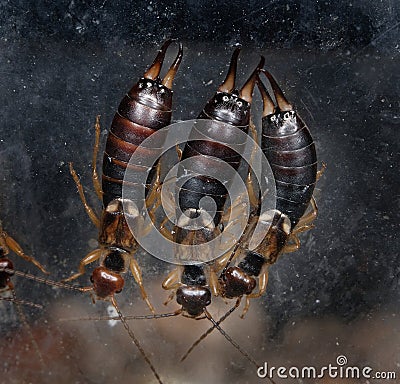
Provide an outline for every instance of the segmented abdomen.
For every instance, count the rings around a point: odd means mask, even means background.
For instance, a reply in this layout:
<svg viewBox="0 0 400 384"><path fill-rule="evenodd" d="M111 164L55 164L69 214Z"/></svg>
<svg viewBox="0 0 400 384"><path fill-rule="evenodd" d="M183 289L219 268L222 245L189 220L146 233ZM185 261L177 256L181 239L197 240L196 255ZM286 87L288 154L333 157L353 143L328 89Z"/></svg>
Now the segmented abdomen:
<svg viewBox="0 0 400 384"><path fill-rule="evenodd" d="M160 105L146 105L146 100L138 98L132 91L123 98L115 115L107 140L103 163L103 176L102 185L104 194L103 199L104 206L116 198L122 197L122 183L128 163L135 151L142 151L138 154L145 156L152 155L152 150L148 148L140 148L141 143L156 131L170 124L171 120L171 112L170 108ZM139 165L136 167L139 172L148 172L147 167L141 168Z"/></svg>
<svg viewBox="0 0 400 384"><path fill-rule="evenodd" d="M294 114L296 129L291 131L276 129L265 119L263 120L262 143L262 149L270 164L275 178L276 188L276 209L287 215L291 222L293 228L306 211L312 196L316 181L317 164L317 160L314 142L308 128L300 118L292 111Z"/></svg>

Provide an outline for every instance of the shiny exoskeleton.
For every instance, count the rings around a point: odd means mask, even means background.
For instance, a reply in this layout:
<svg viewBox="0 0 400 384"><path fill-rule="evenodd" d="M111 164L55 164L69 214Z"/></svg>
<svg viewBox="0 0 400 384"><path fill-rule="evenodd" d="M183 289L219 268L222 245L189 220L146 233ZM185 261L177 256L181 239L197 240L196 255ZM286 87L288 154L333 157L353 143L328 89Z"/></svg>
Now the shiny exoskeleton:
<svg viewBox="0 0 400 384"><path fill-rule="evenodd" d="M114 117L107 140L103 161L102 189L103 193L103 203L105 207L114 199L122 197L122 183L127 165L135 151L141 151L145 157L150 149L140 147L143 141L155 132L165 127L171 123L172 109L172 84L182 59L183 51L181 43L175 60L162 80L159 76L166 52L172 40L168 39L163 45L153 63L143 76L131 89L122 100ZM147 172L149 169L143 169L138 165L137 172Z"/></svg>
<svg viewBox="0 0 400 384"><path fill-rule="evenodd" d="M201 170L212 168L218 173L218 169L223 166L223 162L229 164L234 170L238 169L241 159L241 154L232 148L244 149L236 141L235 129L239 129L247 134L249 130L252 96L258 73L264 62L264 57L240 90L235 87L235 81L238 57L240 49L236 48L232 56L229 70L225 80L219 87L217 92L207 103L197 118L209 120L206 133L197 131L197 125L193 129L193 134L197 140L189 141L185 144L181 160L191 158L190 168L181 165L178 176L193 173L198 175L186 180L179 193L179 205L183 213L188 209L199 209L199 201L206 196L212 197L216 204L216 212L214 218L215 227L219 225L227 197L230 179L225 180L222 182L210 176L201 175ZM227 145L214 141L217 139L227 144ZM214 162L215 158L222 160L222 162ZM209 139L198 139L205 136ZM223 174L223 168L221 168L220 174ZM224 125L218 123L225 123Z"/></svg>
<svg viewBox="0 0 400 384"><path fill-rule="evenodd" d="M123 199L121 190L123 177L130 158L134 152L144 150L139 146L144 140L157 130L169 124L171 119L172 93L171 87L182 58L182 45L180 45L178 54L162 81L159 76L167 48L172 40L166 40L149 69L145 72L144 77L137 82L123 99L115 116L107 141L103 164L103 191L96 187L96 179L97 173L93 164L93 178L97 194L103 198L104 209L100 220L87 203L78 177L71 164L71 173L77 185L81 198L90 217L99 229L99 241L100 247L89 253L80 263L79 272L65 280L70 281L85 273L85 266L100 259L100 266L93 271L91 278L95 295L100 299L112 298L114 294L122 290L124 283L122 275L129 267L140 288L142 296L153 313L154 309L148 299L143 286L140 268L133 256L137 249L138 245L127 224L128 215L137 228L141 228L142 220L140 202L144 202L142 197L136 201ZM96 124L96 140L93 159L94 164L97 157L98 139L100 133L99 120ZM140 170L148 173L149 168Z"/></svg>
<svg viewBox="0 0 400 384"><path fill-rule="evenodd" d="M208 119L207 134L208 140L190 140L191 136L185 146L181 157L182 161L191 157L190 169L182 165L178 172L178 177L195 174L184 183L179 191L179 205L183 214L179 217L177 225L174 229L174 241L179 244L190 245L204 244L211 240L220 233L220 223L228 193L229 179L224 184L212 177L201 174L199 170L205 170L209 167L219 167L218 163L214 162L212 158L217 158L227 163L234 169L238 169L242 155L226 145L219 142L212 141L212 137L221 139L228 144L235 139L234 129L239 129L248 134L250 119L250 110L253 92L259 71L264 62L263 58L240 90L235 88L235 81L238 57L240 49L236 48L232 56L228 74L216 93L207 103L200 114L198 119ZM176 293L178 302L189 315L195 317L202 313L206 305L210 304L211 298L210 289L206 287L207 281L202 267L198 265L185 265L181 273L179 268L173 272L164 280L163 289L174 289L179 288ZM216 204L216 214L209 222L203 221L199 229L193 230L185 226L186 221L202 214L200 206L200 200L205 197L212 197ZM202 255L195 255L191 254L182 256L186 259L198 262L202 261ZM188 276L193 276L194 270L196 277L188 280ZM194 247L190 247L190 252L194 252ZM194 125L193 132L198 128ZM218 124L220 122L226 123L224 125ZM194 136L199 137L195 131Z"/></svg>
<svg viewBox="0 0 400 384"><path fill-rule="evenodd" d="M297 234L312 228L312 221L316 218L317 208L312 196L317 177L317 160L314 142L307 127L284 96L276 81L268 71L262 70L269 81L275 96L276 107L260 78L258 83L264 104L262 122L262 132L261 147L271 166L275 180L276 188L276 209L259 213L250 219L242 241L246 246L253 232L257 222L269 229L265 236L256 248L250 250L241 244L238 256L241 260L237 266L225 267L219 278L221 295L228 298L241 297L245 295L247 299L244 314L247 310L249 305L249 298L259 297L265 292L268 276L268 266L275 263L281 253L294 251L298 249L300 244ZM259 278L259 291L253 294L256 284L255 276ZM304 215L311 202L312 212Z"/></svg>

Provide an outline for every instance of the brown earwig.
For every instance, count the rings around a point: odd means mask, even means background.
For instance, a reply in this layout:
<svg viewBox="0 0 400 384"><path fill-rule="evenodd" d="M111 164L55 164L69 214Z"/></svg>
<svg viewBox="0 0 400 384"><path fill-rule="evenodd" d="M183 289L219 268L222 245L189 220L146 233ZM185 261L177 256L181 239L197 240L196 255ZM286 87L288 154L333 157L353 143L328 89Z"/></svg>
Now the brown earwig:
<svg viewBox="0 0 400 384"><path fill-rule="evenodd" d="M241 154L227 146L211 140L190 140L190 135L182 153L181 161L191 158L190 169L181 166L178 172L178 178L193 174L182 186L179 192L179 204L182 214L178 220L178 224L174 229L174 241L179 244L194 245L208 242L220 233L222 215L228 194L229 180L223 183L216 179L208 176L199 175L198 169L207 169L211 164L210 156L217 158L227 163L234 169L238 169L241 158ZM205 119L209 120L207 135L211 137L225 137L229 145L229 139L234 140L228 128L238 128L248 134L250 119L250 111L252 96L258 73L264 62L263 56L258 65L240 90L235 88L235 82L238 56L241 48L236 48L232 56L227 76L214 95L207 103L199 115L199 119ZM192 218L201 215L200 200L205 197L211 197L216 202L216 213L212 221L204 225L198 230L187 229L184 224L187 217ZM182 274L176 270L172 271L163 284L164 289L173 289L179 284L185 284L185 272L190 266L184 266ZM181 300L189 304L190 300L194 300L193 307L197 307L197 296L193 294L193 286L187 294L180 290ZM195 284L199 287L206 284ZM191 254L186 258L194 258ZM216 167L218 163L212 163ZM223 121L224 125L218 124Z"/></svg>
<svg viewBox="0 0 400 384"><path fill-rule="evenodd" d="M70 163L70 170L78 189L81 199L90 218L99 229L99 247L84 257L79 264L79 271L64 281L72 281L85 273L85 266L100 259L100 266L94 269L90 279L93 285L83 290L93 292L97 299L110 300L117 312L126 330L148 364L156 378L161 384L161 379L130 328L124 319L116 302L115 295L123 290L124 282L122 275L129 268L140 289L142 297L151 311L155 312L144 288L140 267L133 256L139 246L126 221L134 222L139 229L143 229L143 219L142 212L144 199L140 196L136 201L122 198L122 181L129 161L134 152L144 150L139 146L147 137L170 123L172 110L172 83L182 59L182 45L180 44L177 56L162 81L159 76L166 52L172 40L166 40L151 66L122 100L116 113L108 137L103 162L102 188L100 185L96 165L99 146L100 131L99 116L96 121L96 136L92 162L92 177L96 193L103 203L104 208L100 220L87 202L78 176ZM146 202L149 206L156 197L158 188L158 176L151 190L148 185ZM139 170L147 173L149 169L143 169L138 165Z"/></svg>
<svg viewBox="0 0 400 384"><path fill-rule="evenodd" d="M255 206L242 236L236 244L219 277L218 293L223 297L229 299L237 298L235 306L222 317L219 322L225 320L239 305L242 297L246 296L246 302L241 318L246 314L250 304L250 299L260 297L266 290L268 279L268 267L276 262L281 254L298 250L300 246L298 234L313 228L313 224L318 212L317 206L313 194L314 186L325 168L324 163L322 170L317 172L317 160L314 142L308 128L285 98L280 88L270 73L266 70L262 70L270 82L277 102L275 106L264 85L259 78L258 84L263 100L262 132L261 149L271 165L275 180L276 188L276 209L259 212ZM249 244L257 223L268 229L266 235L254 249L249 249ZM210 328L191 346L182 359L186 358L189 354L214 328ZM234 258L240 260L237 266L228 266ZM311 212L306 213L307 207L311 205ZM258 292L253 292L257 285L258 277Z"/></svg>
<svg viewBox="0 0 400 384"><path fill-rule="evenodd" d="M97 260L101 259L101 265L93 271L91 278L96 296L100 299L106 299L121 291L125 282L121 275L129 267L140 289L143 298L152 312L155 312L144 290L140 268L133 256L139 246L127 224L127 214L140 227L142 223L140 201L123 200L121 191L123 175L130 157L137 150L141 150L140 144L147 137L157 130L169 124L171 116L172 93L171 89L173 80L182 59L182 45L180 45L178 55L162 81L159 76L164 57L171 40L167 40L163 45L150 68L145 72L144 77L137 82L123 99L115 116L107 141L103 164L103 191L97 177L96 164L100 132L99 117L96 121L96 138L93 157L93 181L98 196L102 198L104 207L100 221L96 215L87 203L78 176L70 163L70 171L76 183L82 201L89 216L99 229L99 238L100 248L91 252L80 262L79 272L64 281L70 281L77 278L85 273L85 266ZM155 191L158 185L153 185Z"/></svg>

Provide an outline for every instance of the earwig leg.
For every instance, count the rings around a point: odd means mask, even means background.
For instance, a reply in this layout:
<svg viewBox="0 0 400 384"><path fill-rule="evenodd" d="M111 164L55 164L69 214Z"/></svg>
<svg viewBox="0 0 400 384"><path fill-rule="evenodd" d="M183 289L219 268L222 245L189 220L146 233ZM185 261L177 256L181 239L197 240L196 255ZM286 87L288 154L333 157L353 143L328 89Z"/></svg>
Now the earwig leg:
<svg viewBox="0 0 400 384"><path fill-rule="evenodd" d="M282 251L282 253L289 253L297 251L300 247L300 241L297 236L297 235L292 233L289 238L288 241L293 240L295 243L290 244L286 244Z"/></svg>
<svg viewBox="0 0 400 384"><path fill-rule="evenodd" d="M22 248L14 239L4 232L3 233L5 240L6 245L15 253L22 258L27 261L32 263L44 273L49 274L46 270L34 257L27 255L24 253Z"/></svg>
<svg viewBox="0 0 400 384"><path fill-rule="evenodd" d="M92 167L92 180L94 187L96 193L101 202L102 201L103 195L103 193L97 170L97 156L99 151L100 135L101 131L100 124L100 115L96 115L95 130L95 143L93 148Z"/></svg>
<svg viewBox="0 0 400 384"><path fill-rule="evenodd" d="M102 249L98 248L86 255L80 262L78 270L79 272L73 275L66 279L62 280L63 282L67 282L75 279L85 274L85 267L90 264L94 262L100 258L102 254Z"/></svg>
<svg viewBox="0 0 400 384"><path fill-rule="evenodd" d="M153 205L155 210L161 203L160 200L160 193L159 188L161 183L160 181L161 163L159 160L156 167L156 173L155 180L153 184L149 194L146 198L146 206L149 207Z"/></svg>
<svg viewBox="0 0 400 384"><path fill-rule="evenodd" d="M250 203L251 207L258 207L259 203L259 199L254 190L254 184L251 175L251 169L249 169L248 175L247 177L246 184L249 196Z"/></svg>
<svg viewBox="0 0 400 384"><path fill-rule="evenodd" d="M241 316L240 314L240 318L242 318L243 319L247 313L249 309L250 305L250 299L247 295L245 299L245 303Z"/></svg>
<svg viewBox="0 0 400 384"><path fill-rule="evenodd" d="M208 283L211 291L214 296L219 296L219 286L218 277L214 269L212 267L209 274L209 279Z"/></svg>
<svg viewBox="0 0 400 384"><path fill-rule="evenodd" d="M312 195L310 202L310 206L311 204L312 211L305 215L300 219L293 232L294 233L305 232L300 228L307 226L309 226L316 218L318 214L318 208L314 197ZM312 228L307 228L309 229L313 228L311 227Z"/></svg>
<svg viewBox="0 0 400 384"><path fill-rule="evenodd" d="M78 176L75 171L72 163L69 163L70 171L71 174L73 178L78 189L79 194L82 202L87 213L89 217L98 229L100 226L100 221L99 219L87 202L86 198L84 194L83 188Z"/></svg>
<svg viewBox="0 0 400 384"><path fill-rule="evenodd" d="M178 158L178 160L181 161L183 152L181 148L180 148L178 143L177 145L176 143L175 148Z"/></svg>
<svg viewBox="0 0 400 384"><path fill-rule="evenodd" d="M150 302L149 300L146 292L143 285L143 281L141 271L139 266L135 259L131 256L130 265L130 269L134 278L140 289L143 300L145 300L146 303L152 313L155 314L155 312L154 308Z"/></svg>
<svg viewBox="0 0 400 384"><path fill-rule="evenodd" d="M317 170L316 181L318 181L319 180L325 171L326 169L326 163L322 162L321 167L321 168L318 172Z"/></svg>
<svg viewBox="0 0 400 384"><path fill-rule="evenodd" d="M244 317L248 311L250 304L250 299L257 298L261 296L266 292L266 288L268 283L268 269L266 269L259 277L259 282L258 284L259 288L258 292L252 293L246 296L246 300L244 308L242 313L240 316L241 318L245 318Z"/></svg>
<svg viewBox="0 0 400 384"><path fill-rule="evenodd" d="M166 290L175 289L179 287L180 286L180 282L181 268L177 267L169 273L167 277L164 280L162 284L162 288Z"/></svg>
<svg viewBox="0 0 400 384"><path fill-rule="evenodd" d="M168 305L170 301L171 302L174 298L176 293L176 290L173 290L169 296L168 296L167 300L162 304L167 305Z"/></svg>

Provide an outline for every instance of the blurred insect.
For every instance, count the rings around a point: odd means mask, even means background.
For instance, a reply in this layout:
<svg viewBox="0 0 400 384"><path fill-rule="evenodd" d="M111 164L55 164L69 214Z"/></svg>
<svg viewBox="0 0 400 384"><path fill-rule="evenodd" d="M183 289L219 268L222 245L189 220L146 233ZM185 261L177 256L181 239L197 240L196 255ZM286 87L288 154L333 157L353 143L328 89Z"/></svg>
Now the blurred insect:
<svg viewBox="0 0 400 384"><path fill-rule="evenodd" d="M25 260L33 264L44 273L49 274L46 270L35 258L24 253L22 247L10 236L5 232L0 221L0 300L6 301L10 301L14 303L20 319L28 333L33 347L35 350L41 365L43 369L45 366L43 358L37 343L34 338L26 316L21 306L22 305L26 305L38 308L42 308L42 306L28 301L18 299L11 279L15 272L13 263L7 256L11 251ZM6 295L11 292L11 297Z"/></svg>
<svg viewBox="0 0 400 384"><path fill-rule="evenodd" d="M76 184L85 209L91 220L99 229L99 248L91 252L82 259L77 273L63 281L67 282L76 279L85 273L85 267L95 261L100 259L100 266L94 269L90 279L93 285L84 290L93 292L97 299L111 301L132 340L141 353L160 383L161 379L130 328L124 319L115 299L115 294L122 291L124 284L123 274L129 268L140 289L142 297L151 311L156 313L144 289L141 270L134 256L138 248L138 244L130 230L127 221L134 221L139 229L143 231L143 197L139 196L137 201L122 199L122 183L125 171L132 154L136 151L143 151L140 145L145 139L157 130L170 124L172 111L172 84L182 59L183 49L180 43L177 56L162 81L159 76L166 52L172 40L167 40L160 49L153 63L143 76L131 89L121 102L113 120L107 140L103 163L103 182L101 188L96 166L100 137L100 129L99 116L96 120L96 135L92 163L92 177L95 190L104 207L100 220L87 202L78 176L70 162L70 171ZM159 176L157 172L156 180L151 186L147 185L146 205L151 206L158 196ZM149 172L148 168L144 169L137 165L143 172Z"/></svg>
<svg viewBox="0 0 400 384"><path fill-rule="evenodd" d="M276 188L276 209L259 212L256 206L251 209L252 213L242 236L236 244L219 277L218 295L228 299L237 298L236 304L217 323L224 321L240 304L242 296L246 296L246 302L241 317L245 316L250 304L250 299L259 297L265 293L268 280L268 267L276 262L281 254L298 250L300 246L299 234L312 228L318 211L313 195L315 184L325 168L325 163L321 171L317 171L317 160L314 142L308 128L284 96L282 91L270 73L266 70L262 70L270 83L276 99L276 107L263 83L259 79L258 84L263 100L262 129L261 149L270 163L275 180ZM265 236L253 250L249 248L257 223L267 229ZM214 328L210 328L192 345L182 358L183 361L191 352ZM236 259L240 260L237 266L230 266L231 262ZM311 208L311 212L306 212L309 204ZM258 277L258 291L254 292L257 284Z"/></svg>

